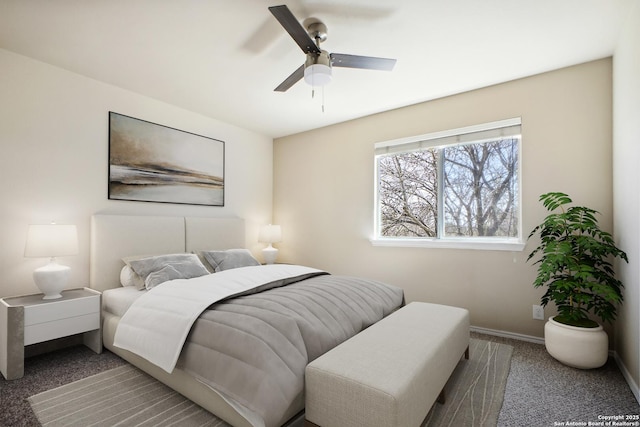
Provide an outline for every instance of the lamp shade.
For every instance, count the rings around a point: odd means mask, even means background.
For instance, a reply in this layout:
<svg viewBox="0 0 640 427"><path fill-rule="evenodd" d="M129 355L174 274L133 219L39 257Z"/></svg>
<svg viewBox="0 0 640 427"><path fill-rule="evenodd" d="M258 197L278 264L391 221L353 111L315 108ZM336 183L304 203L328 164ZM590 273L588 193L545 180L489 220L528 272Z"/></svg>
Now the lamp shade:
<svg viewBox="0 0 640 427"><path fill-rule="evenodd" d="M307 66L304 70L304 81L308 84L312 86L323 86L331 82L332 78L332 71L330 66L323 64L317 63Z"/></svg>
<svg viewBox="0 0 640 427"><path fill-rule="evenodd" d="M272 225L271 224L261 227L259 235L259 242L270 243L280 242L282 238L281 233L281 229L280 225Z"/></svg>
<svg viewBox="0 0 640 427"><path fill-rule="evenodd" d="M48 225L30 225L28 230L25 251L25 257L55 257L75 255L78 253L78 246L77 229L75 225L46 224Z"/></svg>

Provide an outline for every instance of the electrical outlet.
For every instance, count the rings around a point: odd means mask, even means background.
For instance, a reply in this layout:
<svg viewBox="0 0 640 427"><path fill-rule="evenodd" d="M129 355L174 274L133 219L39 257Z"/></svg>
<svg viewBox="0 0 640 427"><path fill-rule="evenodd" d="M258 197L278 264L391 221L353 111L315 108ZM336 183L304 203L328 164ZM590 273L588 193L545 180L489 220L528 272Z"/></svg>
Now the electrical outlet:
<svg viewBox="0 0 640 427"><path fill-rule="evenodd" d="M533 310L532 308L533 315L533 319L538 320L544 320L544 307L540 305L533 305Z"/></svg>

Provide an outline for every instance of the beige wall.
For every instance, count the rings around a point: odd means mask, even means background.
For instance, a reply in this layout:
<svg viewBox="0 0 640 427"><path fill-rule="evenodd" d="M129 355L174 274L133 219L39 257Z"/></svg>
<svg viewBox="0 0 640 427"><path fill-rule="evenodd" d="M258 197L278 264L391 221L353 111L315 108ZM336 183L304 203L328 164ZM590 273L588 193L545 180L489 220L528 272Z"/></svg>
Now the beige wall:
<svg viewBox="0 0 640 427"><path fill-rule="evenodd" d="M546 214L537 201L539 195L548 191L565 191L581 204L586 204L602 212L602 226L612 229L612 98L612 79L611 58L593 62L424 103L304 133L278 139L274 143L274 220L283 226L283 241L279 244L281 261L306 264L325 269L333 273L365 276L397 285L405 289L407 299L449 304L469 308L474 326L539 337L543 335L543 322L532 320L532 304L538 304L542 291L531 288L536 268L524 262L531 245L522 252L485 251L441 249L373 247L369 241L373 228L373 147L376 142L522 116L523 227L526 235ZM548 307L546 316L555 314Z"/></svg>
<svg viewBox="0 0 640 427"><path fill-rule="evenodd" d="M613 65L614 73L614 190L615 197L614 206L615 233L616 238L629 257L629 264L622 263L619 267L620 277L625 285L625 302L620 310L617 328L616 352L626 369L625 375L632 386L636 397L640 402L640 393L638 389L640 382L640 222L640 171L637 167L640 163L640 3L635 2L631 7L621 34L619 44L615 52Z"/></svg>
<svg viewBox="0 0 640 427"><path fill-rule="evenodd" d="M0 296L14 295L38 292L30 276L34 269L45 264L45 259L23 258L27 226L31 223L47 223L52 220L62 223L72 223L78 226L80 252L78 256L61 258L60 262L73 268L70 287L87 286L89 277L89 233L91 215L98 212L156 215L237 216L247 219L247 245L259 254L260 247L257 242L258 225L271 222L272 206L272 139L111 86L0 49L0 193L2 200L0 207ZM107 200L108 144L108 114L109 110L198 134L226 141L226 180L225 207L209 207ZM214 98L210 102L220 102Z"/></svg>

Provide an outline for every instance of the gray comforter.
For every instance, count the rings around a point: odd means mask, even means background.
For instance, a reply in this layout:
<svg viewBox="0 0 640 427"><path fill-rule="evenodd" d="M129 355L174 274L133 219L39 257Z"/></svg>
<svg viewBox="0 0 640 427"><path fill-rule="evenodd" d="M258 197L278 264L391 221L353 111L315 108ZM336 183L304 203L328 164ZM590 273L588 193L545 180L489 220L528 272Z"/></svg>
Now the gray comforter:
<svg viewBox="0 0 640 427"><path fill-rule="evenodd" d="M399 288L373 281L358 278L328 275L321 275L288 285L241 297L236 297L213 305L201 315L195 323L183 348L178 365L247 410L266 426L273 427L280 425L288 411L304 391L304 369L309 362L397 309L403 302L403 291Z"/></svg>

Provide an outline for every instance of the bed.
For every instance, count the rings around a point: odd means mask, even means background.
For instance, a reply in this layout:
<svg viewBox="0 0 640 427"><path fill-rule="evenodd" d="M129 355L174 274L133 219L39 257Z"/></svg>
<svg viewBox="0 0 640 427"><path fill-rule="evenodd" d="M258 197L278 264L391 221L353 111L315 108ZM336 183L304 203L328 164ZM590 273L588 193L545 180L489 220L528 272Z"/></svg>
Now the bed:
<svg viewBox="0 0 640 427"><path fill-rule="evenodd" d="M109 215L93 215L92 220L90 287L103 292L103 341L105 347L234 426L259 426L272 427L297 423L304 408L304 367L310 361L394 311L404 303L400 288L358 278L335 276L308 267L283 265L270 266L250 265L187 279L168 280L150 290L120 285L125 257L232 250L246 247L244 220L237 218L212 218ZM160 305L142 312L146 303L189 306L191 302L182 302L184 289L207 290L246 276L250 282L262 275L269 279L244 291L234 288L211 304L198 294L192 303L208 307L195 319L189 333L183 338L184 346L171 351L177 355L168 366L139 350L130 351L121 337L131 324L139 335L146 319L152 325L174 325L174 320L152 321L144 313L168 316L173 309L159 310ZM261 364L259 370L235 371L244 364L254 368L253 363ZM267 391L246 397L247 389ZM165 303L175 297L181 304Z"/></svg>

